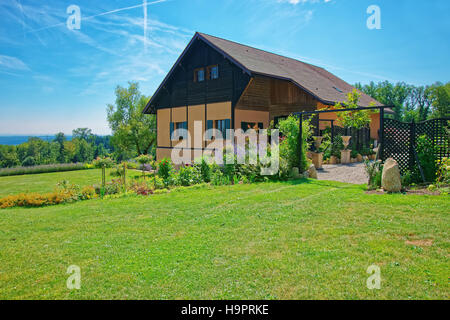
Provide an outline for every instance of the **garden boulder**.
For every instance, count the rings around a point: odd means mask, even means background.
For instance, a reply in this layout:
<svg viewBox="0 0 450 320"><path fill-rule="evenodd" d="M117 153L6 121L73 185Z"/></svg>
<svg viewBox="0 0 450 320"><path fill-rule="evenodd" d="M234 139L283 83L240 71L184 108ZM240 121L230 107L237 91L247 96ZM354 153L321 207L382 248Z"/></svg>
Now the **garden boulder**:
<svg viewBox="0 0 450 320"><path fill-rule="evenodd" d="M317 171L314 165L312 164L309 168L307 172L309 177L309 178L314 179L318 179L317 172Z"/></svg>
<svg viewBox="0 0 450 320"><path fill-rule="evenodd" d="M400 192L402 188L401 181L400 170L397 161L389 157L385 162L383 167L382 176L382 188L387 192Z"/></svg>

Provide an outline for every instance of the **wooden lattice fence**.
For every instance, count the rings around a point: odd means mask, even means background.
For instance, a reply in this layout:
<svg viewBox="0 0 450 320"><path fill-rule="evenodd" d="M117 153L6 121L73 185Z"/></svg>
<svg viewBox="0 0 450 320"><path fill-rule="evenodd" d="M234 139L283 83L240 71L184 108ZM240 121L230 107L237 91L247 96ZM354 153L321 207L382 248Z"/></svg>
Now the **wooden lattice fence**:
<svg viewBox="0 0 450 320"><path fill-rule="evenodd" d="M389 158L395 159L398 163L402 173L409 171L413 172L417 165L417 158L415 152L417 138L422 135L426 134L436 148L436 158L441 159L444 157L450 157L450 138L449 134L450 126L450 119L434 119L418 123L406 123L391 119L384 119L383 124L383 143L381 157L383 161Z"/></svg>

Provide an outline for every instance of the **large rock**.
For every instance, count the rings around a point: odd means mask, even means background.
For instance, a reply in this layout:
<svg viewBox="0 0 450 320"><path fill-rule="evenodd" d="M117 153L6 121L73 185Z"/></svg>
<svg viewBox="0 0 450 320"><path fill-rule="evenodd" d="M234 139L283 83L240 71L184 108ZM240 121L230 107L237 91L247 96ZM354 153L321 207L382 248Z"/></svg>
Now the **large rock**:
<svg viewBox="0 0 450 320"><path fill-rule="evenodd" d="M382 187L385 191L390 192L400 192L402 188L401 181L400 170L397 161L391 158L390 158L385 161L383 168L382 177Z"/></svg>
<svg viewBox="0 0 450 320"><path fill-rule="evenodd" d="M314 165L312 164L307 171L308 175L309 178L314 179L318 179L317 172L317 171Z"/></svg>

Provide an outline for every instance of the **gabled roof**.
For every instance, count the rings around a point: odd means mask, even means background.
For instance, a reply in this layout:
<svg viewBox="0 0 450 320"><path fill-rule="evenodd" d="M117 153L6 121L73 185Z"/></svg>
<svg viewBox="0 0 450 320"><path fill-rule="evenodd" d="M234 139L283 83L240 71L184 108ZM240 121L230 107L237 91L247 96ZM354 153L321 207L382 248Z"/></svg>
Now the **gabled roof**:
<svg viewBox="0 0 450 320"><path fill-rule="evenodd" d="M347 94L356 88L322 68L293 59L244 45L238 43L213 36L197 32L170 71L148 104L144 112L149 108L154 97L156 96L190 47L195 39L201 39L212 47L220 52L244 71L250 75L261 75L275 78L290 81L310 94L320 101L325 104L333 104L336 102L342 102L347 100ZM369 106L372 102L377 106L382 106L384 105L362 92L361 91L360 106Z"/></svg>

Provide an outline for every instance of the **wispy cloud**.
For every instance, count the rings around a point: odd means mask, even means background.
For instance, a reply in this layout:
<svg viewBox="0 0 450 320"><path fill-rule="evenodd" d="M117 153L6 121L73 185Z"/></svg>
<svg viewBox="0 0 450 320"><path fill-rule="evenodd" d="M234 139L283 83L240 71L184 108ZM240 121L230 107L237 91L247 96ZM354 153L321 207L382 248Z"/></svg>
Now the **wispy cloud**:
<svg viewBox="0 0 450 320"><path fill-rule="evenodd" d="M277 0L277 2L282 3L289 3L293 5L308 3L327 3L333 1L331 0Z"/></svg>
<svg viewBox="0 0 450 320"><path fill-rule="evenodd" d="M21 60L15 57L4 55L0 55L0 67L2 67L10 70L25 71L27 71L31 69Z"/></svg>

